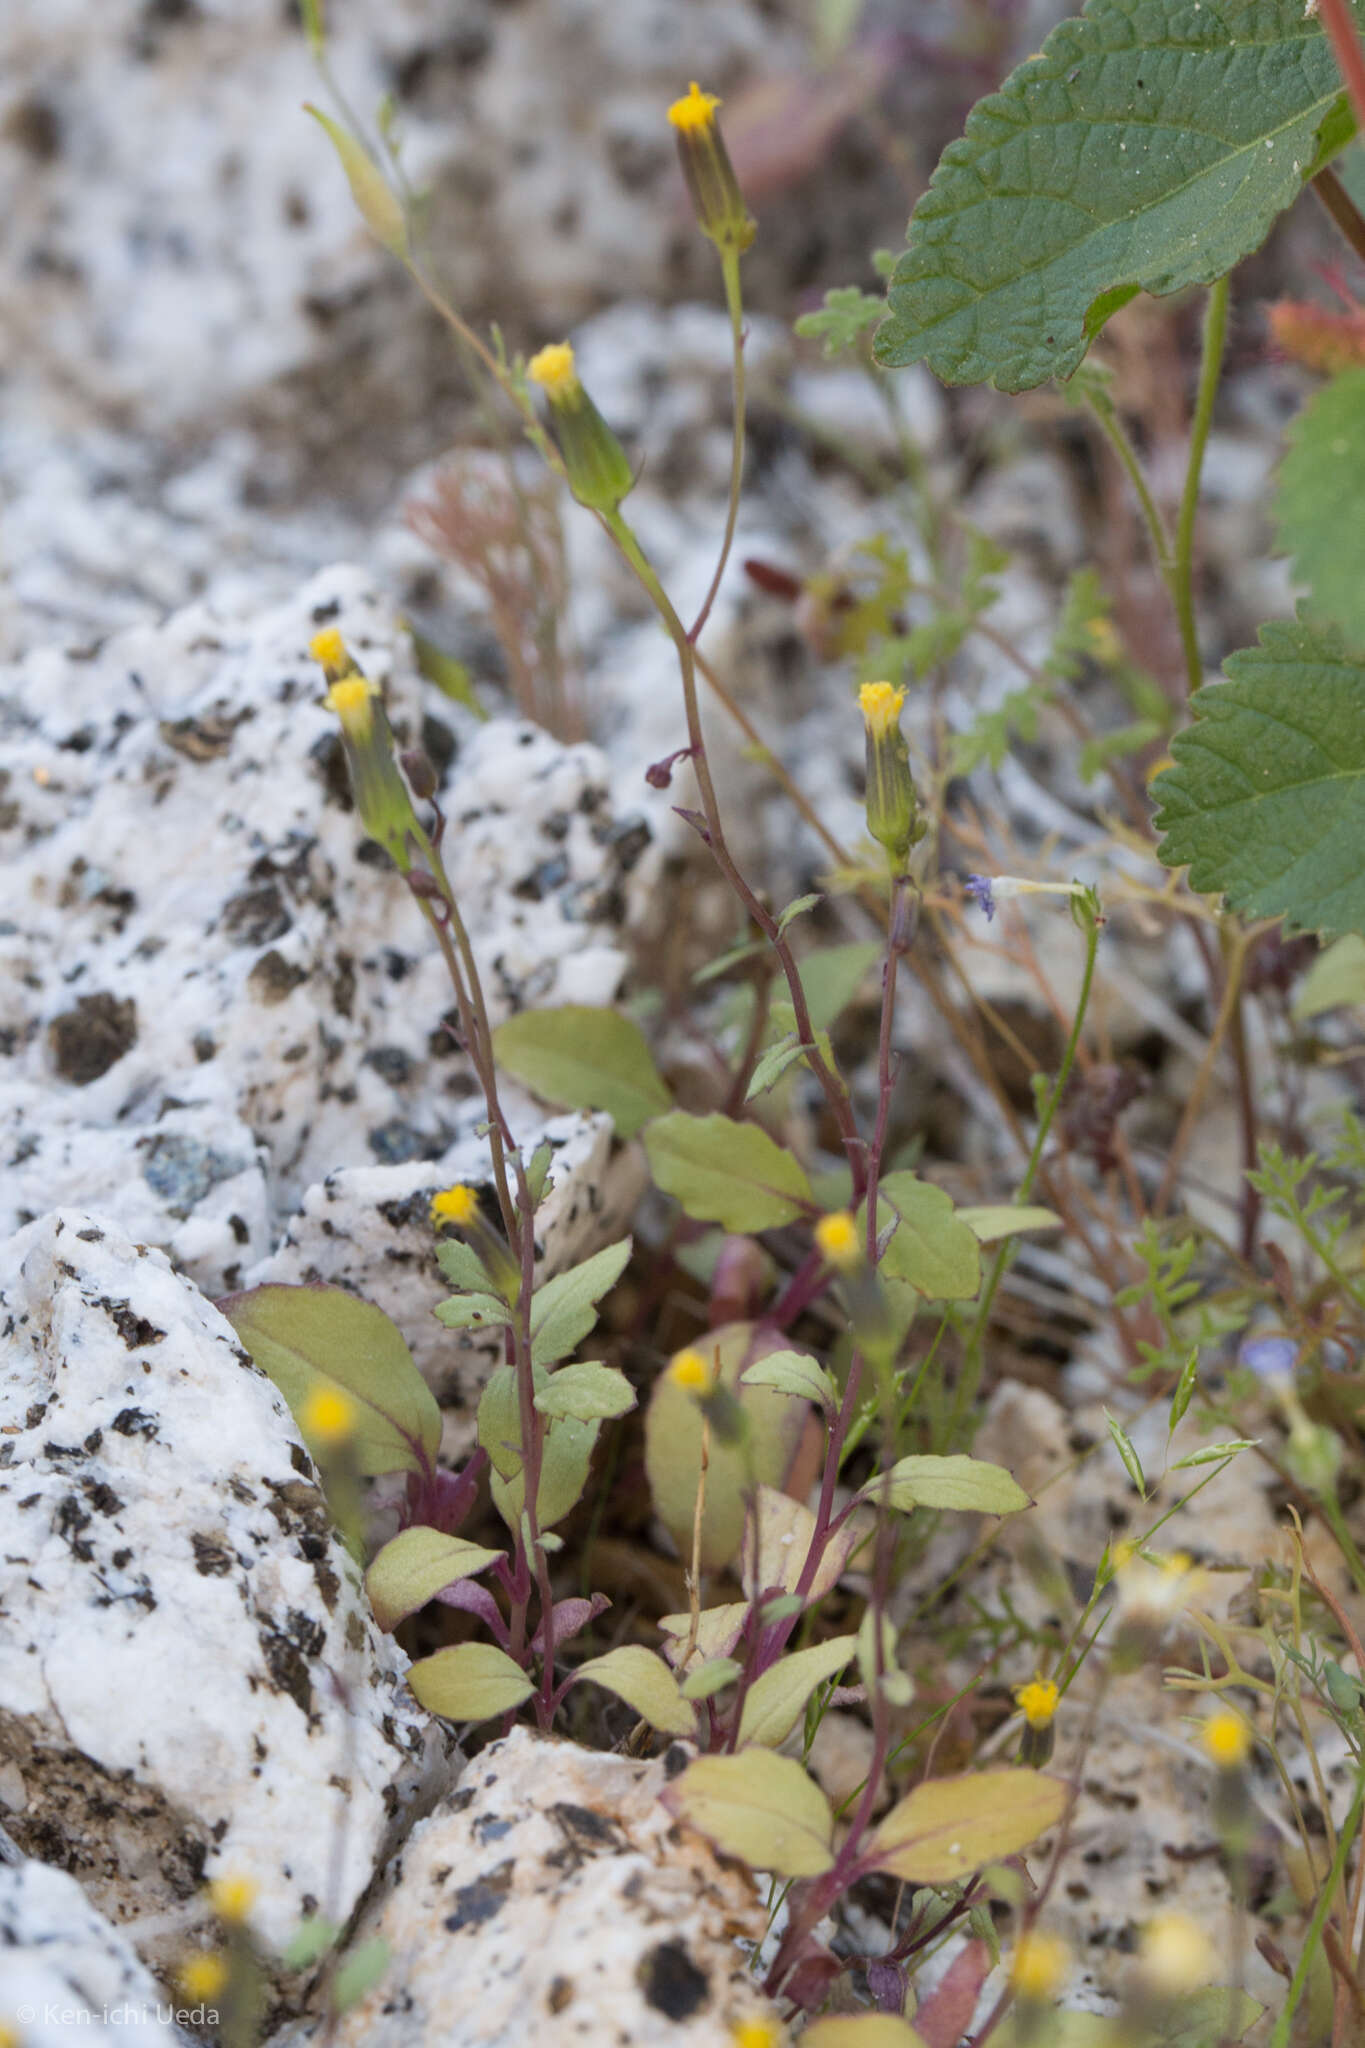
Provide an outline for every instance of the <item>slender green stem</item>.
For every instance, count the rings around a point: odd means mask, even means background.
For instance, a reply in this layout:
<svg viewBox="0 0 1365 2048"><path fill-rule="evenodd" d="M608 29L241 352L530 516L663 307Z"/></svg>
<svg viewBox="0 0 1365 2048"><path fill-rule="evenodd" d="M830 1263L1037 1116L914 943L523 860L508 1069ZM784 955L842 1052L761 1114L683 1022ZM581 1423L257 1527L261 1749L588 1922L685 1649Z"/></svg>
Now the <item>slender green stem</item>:
<svg viewBox="0 0 1365 2048"><path fill-rule="evenodd" d="M1269 2048L1289 2048L1294 2017L1322 1937L1322 1932L1341 1884L1348 1855L1358 1832L1365 1803L1365 1764L1359 1770L1353 1801L1339 1838L1330 1871L1321 1891L1305 1936L1299 1960L1269 2042Z"/></svg>
<svg viewBox="0 0 1365 2048"><path fill-rule="evenodd" d="M820 1050L796 960L774 917L757 897L736 864L727 843L706 751L698 704L695 649L657 575L631 529L618 511L601 515L607 529L655 607L678 652L691 761L702 803L707 842L717 863L740 903L775 951L787 981L798 1037L807 1061L824 1094L850 1162L856 1195L861 1195L866 1179L866 1159L847 1089Z"/></svg>
<svg viewBox="0 0 1365 2048"><path fill-rule="evenodd" d="M1014 1202L1017 1207L1029 1202L1054 1117L1069 1081L1091 995L1102 920L1092 910L1087 912L1086 954L1076 1011L1058 1072L1040 1116L1038 1128ZM1007 1239L996 1253L979 1304L964 1356L950 1423L951 1434L955 1439L977 1391L982 1368L985 1335L993 1302L1012 1249Z"/></svg>
<svg viewBox="0 0 1365 2048"><path fill-rule="evenodd" d="M722 268L732 337L732 454L726 520L720 555L704 601L688 633L688 638L695 646L714 604L732 548L740 500L745 449L746 409L743 313L738 252L721 250Z"/></svg>
<svg viewBox="0 0 1365 2048"><path fill-rule="evenodd" d="M1138 456L1108 393L1101 387L1093 387L1086 390L1086 399L1095 418L1134 488L1163 580L1171 587L1173 556L1171 540L1164 520L1150 490Z"/></svg>
<svg viewBox="0 0 1365 2048"><path fill-rule="evenodd" d="M1203 678L1193 600L1193 546L1202 470L1222 367L1227 332L1230 280L1226 274L1210 287L1205 307L1200 371L1185 480L1177 524L1171 583L1185 657L1190 693L1200 688Z"/></svg>

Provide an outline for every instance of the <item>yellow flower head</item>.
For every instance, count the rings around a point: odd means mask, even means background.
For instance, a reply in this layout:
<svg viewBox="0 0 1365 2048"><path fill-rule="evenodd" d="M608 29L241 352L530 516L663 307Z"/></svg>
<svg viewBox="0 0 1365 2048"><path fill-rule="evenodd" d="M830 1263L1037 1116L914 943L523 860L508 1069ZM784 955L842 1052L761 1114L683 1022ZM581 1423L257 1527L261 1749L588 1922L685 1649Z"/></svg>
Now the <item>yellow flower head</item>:
<svg viewBox="0 0 1365 2048"><path fill-rule="evenodd" d="M842 1270L849 1270L860 1262L861 1251L859 1234L855 1218L849 1212L841 1211L825 1215L817 1223L814 1230L815 1242L823 1257L831 1264Z"/></svg>
<svg viewBox="0 0 1365 2048"><path fill-rule="evenodd" d="M327 1447L340 1445L353 1434L357 1418L355 1404L340 1390L320 1387L314 1390L306 1399L299 1413L299 1424L305 1435L317 1444Z"/></svg>
<svg viewBox="0 0 1365 2048"><path fill-rule="evenodd" d="M676 1353L667 1370L667 1376L674 1385L691 1395L699 1396L710 1391L713 1379L711 1367L702 1353L694 1348L686 1348Z"/></svg>
<svg viewBox="0 0 1365 2048"><path fill-rule="evenodd" d="M1070 1951L1061 1937L1044 1932L1035 1931L1023 1934L1016 1948L1011 1966L1011 1984L1020 2000L1036 2003L1049 2002L1056 1998L1066 1981L1071 1965Z"/></svg>
<svg viewBox="0 0 1365 2048"><path fill-rule="evenodd" d="M343 674L353 665L340 630L334 626L329 626L316 633L310 641L308 651L312 659L328 670Z"/></svg>
<svg viewBox="0 0 1365 2048"><path fill-rule="evenodd" d="M188 1957L177 1973L180 1988L192 2004L211 2004L223 1993L229 1980L229 1968L226 1958L218 1952L207 1952Z"/></svg>
<svg viewBox="0 0 1365 2048"><path fill-rule="evenodd" d="M334 683L327 693L327 705L339 716L344 732L351 738L362 743L369 737L372 726L372 699L377 693L374 685L357 672Z"/></svg>
<svg viewBox="0 0 1365 2048"><path fill-rule="evenodd" d="M562 404L573 399L581 388L576 370L574 352L570 344L562 342L546 345L527 364L527 376L545 391L552 404Z"/></svg>
<svg viewBox="0 0 1365 2048"><path fill-rule="evenodd" d="M1227 1709L1220 1709L1211 1715L1201 1729L1201 1738L1206 1756L1221 1770L1238 1770L1246 1763L1253 1745L1252 1732L1241 1716Z"/></svg>
<svg viewBox="0 0 1365 2048"><path fill-rule="evenodd" d="M867 731L874 740L882 740L897 726L905 700L905 691L896 689L887 681L878 681L862 685L859 694L859 703Z"/></svg>
<svg viewBox="0 0 1365 2048"><path fill-rule="evenodd" d="M231 1925L239 1925L245 1921L258 1894L258 1886L251 1877L241 1874L226 1874L213 1880L209 1887L210 1904L220 1920ZM312 1403L340 1403L348 1412L347 1427L353 1414L350 1402L343 1396L319 1391L312 1398Z"/></svg>
<svg viewBox="0 0 1365 2048"><path fill-rule="evenodd" d="M21 2037L17 2031L6 2022L0 2020L0 2048L22 2048Z"/></svg>
<svg viewBox="0 0 1365 2048"><path fill-rule="evenodd" d="M479 1213L478 1197L474 1189L462 1183L437 1194L431 1201L430 1212L433 1225L438 1226L446 1222L465 1228L475 1221Z"/></svg>
<svg viewBox="0 0 1365 2048"><path fill-rule="evenodd" d="M1049 1727L1056 1713L1060 1696L1058 1686L1053 1680L1035 1679L1014 1689L1016 1702L1030 1728L1040 1730Z"/></svg>
<svg viewBox="0 0 1365 2048"><path fill-rule="evenodd" d="M682 134L697 134L715 127L715 111L723 103L716 96L702 91L696 81L692 81L687 95L673 102L668 111L668 120Z"/></svg>
<svg viewBox="0 0 1365 2048"><path fill-rule="evenodd" d="M1175 1911L1159 1915L1147 1925L1140 1942L1140 1958L1143 1977L1147 1989L1161 1998L1176 1999L1184 1997L1208 1983L1217 1971L1218 1959L1210 1938L1191 1918Z"/></svg>
<svg viewBox="0 0 1365 2048"><path fill-rule="evenodd" d="M771 2015L751 2014L731 2025L731 2040L734 2048L780 2048L787 2039L786 2029L776 2017Z"/></svg>

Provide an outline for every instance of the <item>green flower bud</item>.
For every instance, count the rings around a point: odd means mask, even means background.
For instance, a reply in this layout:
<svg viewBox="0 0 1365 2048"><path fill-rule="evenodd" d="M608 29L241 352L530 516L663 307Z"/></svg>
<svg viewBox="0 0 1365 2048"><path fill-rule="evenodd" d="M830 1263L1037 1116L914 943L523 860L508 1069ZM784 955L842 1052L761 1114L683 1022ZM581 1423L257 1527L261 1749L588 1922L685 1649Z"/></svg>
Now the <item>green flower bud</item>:
<svg viewBox="0 0 1365 2048"><path fill-rule="evenodd" d="M681 166L700 228L722 252L741 254L750 246L758 229L748 212L714 114L721 103L714 95L702 92L694 80L687 95L672 103L667 116L676 133Z"/></svg>
<svg viewBox="0 0 1365 2048"><path fill-rule="evenodd" d="M905 692L883 681L862 685L859 698L866 733L866 813L869 833L884 846L897 866L903 866L911 848L922 835L923 829L917 818L917 799L910 771L907 746L899 723Z"/></svg>
<svg viewBox="0 0 1365 2048"><path fill-rule="evenodd" d="M553 413L558 446L573 494L583 505L603 513L613 513L632 488L635 480L623 448L578 379L571 345L557 342L540 350L527 366L528 377L545 391Z"/></svg>

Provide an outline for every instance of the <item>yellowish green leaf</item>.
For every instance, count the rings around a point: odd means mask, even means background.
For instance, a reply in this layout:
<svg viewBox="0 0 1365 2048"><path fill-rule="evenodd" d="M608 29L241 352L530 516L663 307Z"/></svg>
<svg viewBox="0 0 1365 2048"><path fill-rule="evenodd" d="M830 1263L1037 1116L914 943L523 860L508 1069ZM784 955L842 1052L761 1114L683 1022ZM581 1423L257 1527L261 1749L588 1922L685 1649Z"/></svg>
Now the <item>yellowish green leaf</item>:
<svg viewBox="0 0 1365 2048"><path fill-rule="evenodd" d="M1066 1784L1037 1770L1010 1768L931 1780L919 1785L884 1818L868 1841L867 1854L871 1866L914 1884L946 1884L965 1878L987 1863L1020 1852L1061 1820L1070 1794Z"/></svg>
<svg viewBox="0 0 1365 2048"><path fill-rule="evenodd" d="M417 1611L451 1582L481 1572L503 1554L426 1526L416 1526L401 1532L382 1547L367 1570L364 1583L380 1628L391 1632L403 1618Z"/></svg>
<svg viewBox="0 0 1365 2048"><path fill-rule="evenodd" d="M579 1680L588 1679L616 1695L660 1733L692 1739L697 1732L694 1709L683 1696L674 1675L662 1658L641 1645L623 1645L580 1666L575 1676Z"/></svg>
<svg viewBox="0 0 1365 2048"><path fill-rule="evenodd" d="M855 1635L843 1635L802 1650L789 1652L752 1682L743 1702L738 1738L740 1744L753 1743L770 1749L780 1745L795 1726L815 1688L844 1668L854 1653L857 1640Z"/></svg>
<svg viewBox="0 0 1365 2048"><path fill-rule="evenodd" d="M724 1853L738 1857L753 1868L792 1878L818 1875L831 1867L834 1817L823 1794L798 1763L767 1750L751 1749L730 1756L699 1756L661 1795L673 1813L708 1837Z"/></svg>
<svg viewBox="0 0 1365 2048"><path fill-rule="evenodd" d="M491 1644L472 1642L446 1648L412 1665L407 1679L414 1696L428 1711L458 1722L481 1722L514 1710L532 1695L534 1686L524 1671L502 1650Z"/></svg>

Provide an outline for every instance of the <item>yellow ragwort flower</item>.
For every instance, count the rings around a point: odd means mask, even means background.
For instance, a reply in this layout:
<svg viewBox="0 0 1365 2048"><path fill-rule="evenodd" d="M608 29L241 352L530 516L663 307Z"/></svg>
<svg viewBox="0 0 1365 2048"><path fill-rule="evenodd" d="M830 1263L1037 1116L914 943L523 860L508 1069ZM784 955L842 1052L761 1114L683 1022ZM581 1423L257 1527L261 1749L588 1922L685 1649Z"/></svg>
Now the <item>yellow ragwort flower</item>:
<svg viewBox="0 0 1365 2048"><path fill-rule="evenodd" d="M905 701L905 689L895 689L887 680L862 684L859 694L859 704L868 733L876 740L883 740L898 724Z"/></svg>
<svg viewBox="0 0 1365 2048"><path fill-rule="evenodd" d="M223 1875L211 1881L209 1888L210 1903L218 1918L229 1925L239 1925L245 1921L258 1894L258 1886L250 1876L235 1873ZM312 1397L312 1406L320 1402L342 1403L348 1412L347 1430L355 1412L344 1396L319 1392ZM322 1434L314 1428L314 1434Z"/></svg>
<svg viewBox="0 0 1365 2048"><path fill-rule="evenodd" d="M817 1247L828 1262L841 1270L848 1270L860 1263L861 1249L858 1228L854 1216L845 1210L824 1215L815 1226L814 1236Z"/></svg>
<svg viewBox="0 0 1365 2048"><path fill-rule="evenodd" d="M376 693L375 686L359 673L354 673L334 683L327 693L326 703L337 715L346 734L361 745L369 738L373 726L372 701Z"/></svg>
<svg viewBox="0 0 1365 2048"><path fill-rule="evenodd" d="M692 80L687 94L672 103L667 113L670 124L682 134L695 134L715 127L715 110L723 103L717 96L702 91L697 82Z"/></svg>
<svg viewBox="0 0 1365 2048"><path fill-rule="evenodd" d="M1218 1959L1210 1938L1194 1920L1175 1911L1159 1915L1146 1926L1140 1941L1140 1961L1145 1988L1159 1997L1173 2000L1183 1997L1207 1984L1217 1971Z"/></svg>
<svg viewBox="0 0 1365 2048"><path fill-rule="evenodd" d="M1251 1730L1241 1716L1228 1709L1219 1709L1206 1720L1201 1731L1201 1740L1206 1756L1221 1770L1234 1771L1245 1765L1251 1753L1254 1739Z"/></svg>
<svg viewBox="0 0 1365 2048"><path fill-rule="evenodd" d="M353 665L340 630L334 626L329 626L316 633L310 641L308 649L311 658L326 669L345 674Z"/></svg>
<svg viewBox="0 0 1365 2048"><path fill-rule="evenodd" d="M572 399L582 389L577 374L573 347L566 342L545 345L527 364L527 376L545 391L552 404L562 404Z"/></svg>
<svg viewBox="0 0 1365 2048"><path fill-rule="evenodd" d="M696 1397L709 1391L713 1380L711 1367L702 1353L694 1348L685 1348L676 1354L667 1369L667 1376L675 1386Z"/></svg>
<svg viewBox="0 0 1365 2048"><path fill-rule="evenodd" d="M435 1227L447 1222L465 1228L475 1221L479 1213L479 1205L476 1191L468 1185L461 1183L437 1194L432 1200L430 1206L431 1219Z"/></svg>
<svg viewBox="0 0 1365 2048"><path fill-rule="evenodd" d="M1024 1934L1017 1945L1011 1965L1011 1983L1016 1994L1022 2001L1033 2003L1049 2002L1056 1998L1066 1981L1071 1965L1071 1955L1066 1943L1059 1936L1035 1930Z"/></svg>
<svg viewBox="0 0 1365 2048"><path fill-rule="evenodd" d="M1054 1681L1037 1678L1014 1689L1016 1702L1030 1729L1039 1730L1049 1727L1056 1713L1060 1697L1059 1688Z"/></svg>
<svg viewBox="0 0 1365 2048"><path fill-rule="evenodd" d="M733 2023L730 2030L733 2048L781 2048L787 2038L786 2030L780 2021L773 2015L752 2014Z"/></svg>
<svg viewBox="0 0 1365 2048"><path fill-rule="evenodd" d="M192 2004L212 2004L225 1990L229 1980L229 1968L226 1958L218 1952L206 1952L187 1958L178 1971L177 1976L181 1990Z"/></svg>
<svg viewBox="0 0 1365 2048"><path fill-rule="evenodd" d="M353 1434L357 1418L356 1406L341 1390L318 1387L307 1397L299 1413L299 1424L305 1435L316 1443L326 1447L338 1446Z"/></svg>

